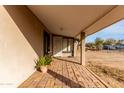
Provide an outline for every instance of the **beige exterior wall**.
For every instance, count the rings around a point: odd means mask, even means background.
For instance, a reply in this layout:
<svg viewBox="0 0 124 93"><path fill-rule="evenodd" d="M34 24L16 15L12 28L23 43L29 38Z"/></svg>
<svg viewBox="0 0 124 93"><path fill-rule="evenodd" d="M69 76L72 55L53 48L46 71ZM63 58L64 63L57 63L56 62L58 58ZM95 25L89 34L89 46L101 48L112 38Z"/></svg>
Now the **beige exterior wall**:
<svg viewBox="0 0 124 93"><path fill-rule="evenodd" d="M34 61L38 56L43 55L43 27L36 17L24 6L0 6L0 87L16 87L18 86L32 74L35 70L34 65L35 67L35 63Z"/></svg>

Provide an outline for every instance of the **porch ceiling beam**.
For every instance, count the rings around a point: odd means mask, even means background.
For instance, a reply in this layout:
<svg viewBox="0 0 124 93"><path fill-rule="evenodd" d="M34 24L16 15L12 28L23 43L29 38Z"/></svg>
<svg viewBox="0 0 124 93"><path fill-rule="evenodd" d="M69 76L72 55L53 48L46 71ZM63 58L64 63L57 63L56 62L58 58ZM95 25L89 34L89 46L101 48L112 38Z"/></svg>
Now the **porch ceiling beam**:
<svg viewBox="0 0 124 93"><path fill-rule="evenodd" d="M93 25L97 22L104 17L114 9L119 5L117 5L115 6L109 11L105 13L100 17L94 21L86 27L79 32L79 33L74 36L75 37L76 37L80 34L82 33L80 32L83 32L87 29Z"/></svg>
<svg viewBox="0 0 124 93"><path fill-rule="evenodd" d="M123 19L124 19L124 6L118 6L115 8L110 12L102 18L97 22L95 23L84 31L85 33L86 31L86 36L90 35L103 29L106 27L107 27L113 24L114 23L115 23Z"/></svg>

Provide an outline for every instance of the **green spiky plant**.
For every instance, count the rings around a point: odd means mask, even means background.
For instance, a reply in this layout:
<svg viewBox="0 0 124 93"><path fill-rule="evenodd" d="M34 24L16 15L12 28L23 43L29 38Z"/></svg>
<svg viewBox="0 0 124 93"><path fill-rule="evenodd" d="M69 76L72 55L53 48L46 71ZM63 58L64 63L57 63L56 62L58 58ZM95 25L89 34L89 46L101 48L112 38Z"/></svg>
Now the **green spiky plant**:
<svg viewBox="0 0 124 93"><path fill-rule="evenodd" d="M35 69L36 67L37 69L41 67L42 66L46 66L51 64L52 60L52 58L48 56L43 56L45 57L40 57L36 60L35 64L36 63Z"/></svg>

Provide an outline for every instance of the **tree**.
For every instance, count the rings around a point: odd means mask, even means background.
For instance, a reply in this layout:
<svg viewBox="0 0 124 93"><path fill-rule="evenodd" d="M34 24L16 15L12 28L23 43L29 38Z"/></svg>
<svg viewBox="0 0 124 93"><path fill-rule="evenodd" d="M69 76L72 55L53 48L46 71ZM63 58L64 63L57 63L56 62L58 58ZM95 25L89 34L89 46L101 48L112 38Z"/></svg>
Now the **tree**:
<svg viewBox="0 0 124 93"><path fill-rule="evenodd" d="M100 38L96 38L95 41L95 45L98 50L101 50L103 47L104 40Z"/></svg>
<svg viewBox="0 0 124 93"><path fill-rule="evenodd" d="M91 49L95 48L95 46L93 42L89 42L91 43L86 43L86 47L90 48Z"/></svg>
<svg viewBox="0 0 124 93"><path fill-rule="evenodd" d="M122 45L124 42L124 40L118 40L116 43L116 45Z"/></svg>
<svg viewBox="0 0 124 93"><path fill-rule="evenodd" d="M105 40L104 45L115 45L116 44L116 40L112 38Z"/></svg>

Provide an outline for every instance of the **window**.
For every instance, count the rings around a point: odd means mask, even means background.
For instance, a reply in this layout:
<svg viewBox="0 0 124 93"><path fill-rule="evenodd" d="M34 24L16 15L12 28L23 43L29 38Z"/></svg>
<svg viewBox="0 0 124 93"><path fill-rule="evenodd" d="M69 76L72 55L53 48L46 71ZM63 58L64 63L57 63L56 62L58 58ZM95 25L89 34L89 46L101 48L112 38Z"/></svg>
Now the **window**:
<svg viewBox="0 0 124 93"><path fill-rule="evenodd" d="M72 52L73 48L73 39L67 38L63 38L63 53L68 53Z"/></svg>

